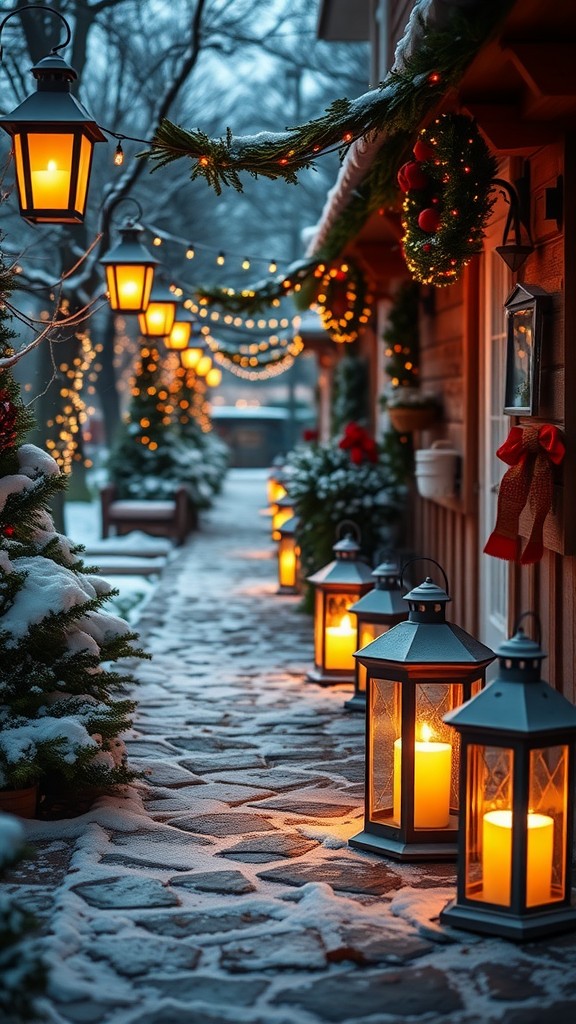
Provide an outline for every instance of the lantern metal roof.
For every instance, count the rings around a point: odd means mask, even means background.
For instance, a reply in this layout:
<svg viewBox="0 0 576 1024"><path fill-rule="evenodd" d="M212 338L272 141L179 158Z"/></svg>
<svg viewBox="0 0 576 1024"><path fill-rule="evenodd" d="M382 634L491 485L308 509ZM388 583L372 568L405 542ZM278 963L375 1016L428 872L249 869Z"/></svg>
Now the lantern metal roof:
<svg viewBox="0 0 576 1024"><path fill-rule="evenodd" d="M364 595L347 610L360 615L394 616L406 614L405 600L401 593L400 570L397 564L392 562L382 562L372 571L371 576L376 580L374 588Z"/></svg>
<svg viewBox="0 0 576 1024"><path fill-rule="evenodd" d="M342 587L350 584L355 585L370 583L372 579L372 573L370 567L363 561L359 560L360 545L351 534L347 534L342 539L335 543L333 550L336 556L335 560L326 565L311 576L307 577L307 581L316 585Z"/></svg>
<svg viewBox="0 0 576 1024"><path fill-rule="evenodd" d="M459 730L473 730L477 728L500 734L540 734L576 732L576 707L561 694L540 677L540 663L546 656L537 642L528 638L520 627L513 637L504 641L496 652L499 659L499 675L486 688L465 704L446 715L444 720Z"/></svg>
<svg viewBox="0 0 576 1024"><path fill-rule="evenodd" d="M70 83L77 79L77 72L58 54L52 53L42 59L30 69L37 82L37 90L29 96L9 114L0 117L0 126L11 134L16 133L22 124L36 125L49 124L55 132L59 124L83 126L86 132L95 141L107 141L105 136L93 118L77 99L70 92Z"/></svg>
<svg viewBox="0 0 576 1024"><path fill-rule="evenodd" d="M287 537L295 535L297 529L299 524L299 518L296 516L292 516L285 521L282 525L278 527L278 531L281 537Z"/></svg>
<svg viewBox="0 0 576 1024"><path fill-rule="evenodd" d="M118 230L121 238L112 249L108 250L98 261L105 266L110 264L129 265L158 265L160 261L150 252L143 245L139 237L144 231L144 227L131 218L127 218Z"/></svg>

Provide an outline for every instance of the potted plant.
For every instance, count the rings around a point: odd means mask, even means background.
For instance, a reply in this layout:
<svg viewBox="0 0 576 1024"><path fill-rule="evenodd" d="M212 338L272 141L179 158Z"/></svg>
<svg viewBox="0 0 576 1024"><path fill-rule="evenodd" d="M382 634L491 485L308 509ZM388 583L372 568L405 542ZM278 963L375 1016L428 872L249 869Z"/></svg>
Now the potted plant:
<svg viewBox="0 0 576 1024"><path fill-rule="evenodd" d="M441 405L435 396L421 392L418 387L405 387L399 386L387 395L384 395L381 401L382 406L387 410L391 425L398 433L411 433L417 430L427 429L439 419L441 414Z"/></svg>

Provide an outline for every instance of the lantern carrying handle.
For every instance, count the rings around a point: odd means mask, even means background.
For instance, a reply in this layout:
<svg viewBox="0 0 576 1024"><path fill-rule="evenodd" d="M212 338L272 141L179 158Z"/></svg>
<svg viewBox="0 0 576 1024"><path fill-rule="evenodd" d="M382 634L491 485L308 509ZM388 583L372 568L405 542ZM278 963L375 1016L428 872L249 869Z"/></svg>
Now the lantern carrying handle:
<svg viewBox="0 0 576 1024"><path fill-rule="evenodd" d="M404 577L406 569L415 562L424 561L432 562L441 572L444 579L446 595L450 596L449 591L449 584L446 572L439 562L428 556L417 556L410 559L403 564L400 571L400 582L401 586L404 586Z"/></svg>
<svg viewBox="0 0 576 1024"><path fill-rule="evenodd" d="M64 41L51 48L51 54L56 54L61 49L65 48L69 43L71 39L71 31L69 23L63 15L54 8L47 5L41 5L30 4L25 6L17 8L10 12L5 16L0 24L0 38L5 25L13 16L22 14L25 11L34 11L49 12L55 15L64 24L66 31L66 37ZM3 49L0 44L0 62L3 57Z"/></svg>
<svg viewBox="0 0 576 1024"><path fill-rule="evenodd" d="M541 632L542 634L540 616L535 611L527 611L522 613L515 622L513 630L513 635L515 635L521 627L522 621L528 617L532 617L535 623L535 629L536 633L535 642L541 647Z"/></svg>
<svg viewBox="0 0 576 1024"><path fill-rule="evenodd" d="M359 526L353 520L346 519L339 522L336 528L336 537L337 541L341 540L344 534L344 529L351 528L356 541L360 546L361 540L361 532Z"/></svg>
<svg viewBox="0 0 576 1024"><path fill-rule="evenodd" d="M137 217L141 220L143 215L143 211L140 202L132 196L126 195L120 195L112 199L107 208L108 217L111 219L112 214L121 203L130 202L136 206L137 210Z"/></svg>

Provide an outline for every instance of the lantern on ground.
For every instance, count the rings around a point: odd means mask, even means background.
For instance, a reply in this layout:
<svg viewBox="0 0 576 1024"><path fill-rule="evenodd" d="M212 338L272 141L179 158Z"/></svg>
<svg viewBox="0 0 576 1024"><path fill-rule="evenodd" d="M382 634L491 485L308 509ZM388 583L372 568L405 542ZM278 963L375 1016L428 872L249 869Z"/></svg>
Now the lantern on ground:
<svg viewBox="0 0 576 1024"><path fill-rule="evenodd" d="M355 655L366 670L366 778L364 830L349 841L351 846L387 855L400 860L455 859L457 846L459 749L451 730L443 721L444 715L478 692L484 684L486 668L494 658L494 653L459 627L446 621L445 612L449 598L447 580L444 573L445 591L429 577L406 595L409 616Z"/></svg>
<svg viewBox="0 0 576 1024"><path fill-rule="evenodd" d="M457 899L440 915L442 920L457 927L519 940L530 939L576 927L576 908L571 907L571 873L574 814L574 760L576 741L576 707L541 678L541 662L545 655L540 646L520 629L498 648L499 676L481 693L446 717L461 741L461 802L464 809L460 825Z"/></svg>
<svg viewBox="0 0 576 1024"><path fill-rule="evenodd" d="M376 585L349 609L356 617L356 626L357 630L356 647L361 649L386 632L393 626L407 618L408 612L406 603L402 595L399 566L391 562L383 562L372 571ZM366 668L356 658L355 673L355 695L343 705L348 710L365 712L366 704Z"/></svg>
<svg viewBox="0 0 576 1024"><path fill-rule="evenodd" d="M166 337L170 334L173 326L178 303L175 296L166 285L155 280L152 289L148 305L145 311L140 314L138 318L140 333L145 337L151 337L155 338Z"/></svg>
<svg viewBox="0 0 576 1024"><path fill-rule="evenodd" d="M121 240L98 261L105 267L110 306L113 310L130 314L138 314L145 311L149 302L154 276L155 268L159 261L145 248L139 237L145 229L131 217L127 217L119 231ZM141 217L141 210L138 203L130 197L121 197L120 201L132 201L139 207Z"/></svg>
<svg viewBox="0 0 576 1024"><path fill-rule="evenodd" d="M203 348L199 347L191 347L181 351L180 355L182 366L186 369L195 369L204 354Z"/></svg>
<svg viewBox="0 0 576 1024"><path fill-rule="evenodd" d="M315 666L307 675L310 681L326 685L337 683L352 683L354 679L354 652L356 648L356 629L349 608L374 585L370 568L360 557L360 542L350 531L333 546L335 559L307 579L314 586L314 650ZM338 528L338 537L344 529L355 530L358 538L359 532L354 523L346 521Z"/></svg>
<svg viewBox="0 0 576 1024"><path fill-rule="evenodd" d="M165 345L167 349L182 351L187 349L193 329L197 324L196 317L181 303L177 303L175 318L170 333L165 339Z"/></svg>
<svg viewBox="0 0 576 1024"><path fill-rule="evenodd" d="M298 524L298 517L292 516L279 527L278 558L278 594L294 594L299 592L298 582L300 549L297 542L296 535Z"/></svg>
<svg viewBox="0 0 576 1024"><path fill-rule="evenodd" d="M70 28L65 18L52 8L40 7L41 12L48 10L61 19L67 29L67 38L30 69L37 82L37 91L28 97L11 113L0 118L0 126L11 136L16 175L17 190L21 216L32 223L83 223L85 214L94 143L106 141L104 134L91 116L70 92L70 84L77 79L77 72L56 52L70 42ZM11 16L22 12L18 9L9 13L0 24L0 33Z"/></svg>
<svg viewBox="0 0 576 1024"><path fill-rule="evenodd" d="M286 494L286 489L283 477L282 469L283 465L283 460L277 463L274 459L275 463L269 471L267 483L267 496L269 505L273 505L277 500Z"/></svg>
<svg viewBox="0 0 576 1024"><path fill-rule="evenodd" d="M274 503L272 509L272 540L277 541L281 538L279 532L281 525L294 516L294 507L293 500L286 491L283 496L277 499Z"/></svg>

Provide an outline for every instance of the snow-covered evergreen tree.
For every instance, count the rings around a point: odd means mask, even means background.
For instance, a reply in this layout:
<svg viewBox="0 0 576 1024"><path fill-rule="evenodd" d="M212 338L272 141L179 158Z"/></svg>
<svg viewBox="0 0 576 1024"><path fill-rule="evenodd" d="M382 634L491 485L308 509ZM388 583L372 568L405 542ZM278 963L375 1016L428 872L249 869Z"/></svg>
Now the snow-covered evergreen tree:
<svg viewBox="0 0 576 1024"><path fill-rule="evenodd" d="M119 498L170 500L177 488L183 485L187 487L192 505L198 509L208 507L220 485L227 461L226 448L211 432L203 429L197 414L198 407L202 410L202 418L209 427L205 401L186 384L183 368L175 365L173 353L161 357L157 348L151 344L143 346L136 367L127 419L113 448L108 464L109 479L115 484Z"/></svg>
<svg viewBox="0 0 576 1024"><path fill-rule="evenodd" d="M24 440L32 421L9 369L0 369L0 696L0 789L20 788L39 781L46 805L87 787L104 787L129 781L133 776L126 764L124 743L117 737L129 726L134 703L124 695L132 676L117 667L118 660L139 655L127 623L103 609L113 588L83 565L79 549L55 529L49 507L52 496L67 484L52 456ZM10 354L13 337L6 307L0 302L0 357ZM0 266L0 296L7 297L11 284L11 273Z"/></svg>

